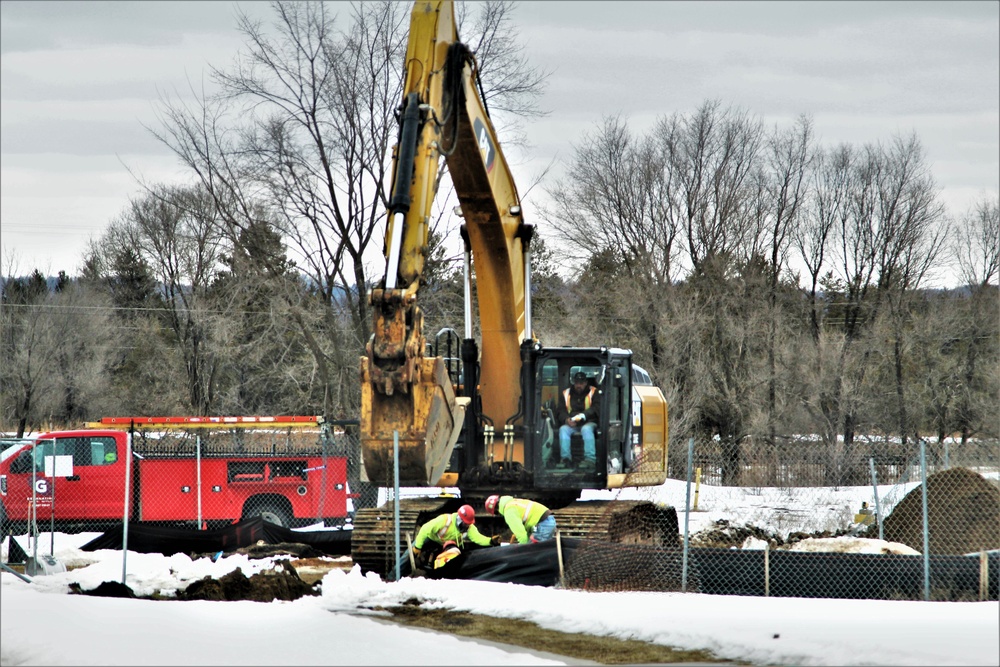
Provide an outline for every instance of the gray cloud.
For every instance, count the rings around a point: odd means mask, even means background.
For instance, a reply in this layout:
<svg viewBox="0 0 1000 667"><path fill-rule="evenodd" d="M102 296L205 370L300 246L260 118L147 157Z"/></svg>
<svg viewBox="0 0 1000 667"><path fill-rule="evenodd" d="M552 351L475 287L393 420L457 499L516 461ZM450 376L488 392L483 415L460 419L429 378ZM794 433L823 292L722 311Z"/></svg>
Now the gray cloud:
<svg viewBox="0 0 1000 667"><path fill-rule="evenodd" d="M0 53L83 47L99 44L114 44L156 46L180 45L183 33L229 32L233 29L236 8L250 9L254 3L161 1L140 2L130 1L3 1L0 28ZM197 16L197 21L192 21L192 16Z"/></svg>

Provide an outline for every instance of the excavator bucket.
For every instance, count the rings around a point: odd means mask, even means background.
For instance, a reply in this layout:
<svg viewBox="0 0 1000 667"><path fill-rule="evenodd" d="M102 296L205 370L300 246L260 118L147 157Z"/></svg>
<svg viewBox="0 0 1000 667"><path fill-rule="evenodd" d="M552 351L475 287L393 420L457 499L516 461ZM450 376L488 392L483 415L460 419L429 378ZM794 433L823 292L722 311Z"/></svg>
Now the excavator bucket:
<svg viewBox="0 0 1000 667"><path fill-rule="evenodd" d="M399 484L411 486L432 486L437 484L448 465L453 449L461 431L469 398L456 396L443 359L439 357L421 357L409 392L398 391L388 394L378 391L371 380L371 367L369 357L361 357L362 386L361 425L362 457L367 482L391 484L394 478L394 434L398 434Z"/></svg>

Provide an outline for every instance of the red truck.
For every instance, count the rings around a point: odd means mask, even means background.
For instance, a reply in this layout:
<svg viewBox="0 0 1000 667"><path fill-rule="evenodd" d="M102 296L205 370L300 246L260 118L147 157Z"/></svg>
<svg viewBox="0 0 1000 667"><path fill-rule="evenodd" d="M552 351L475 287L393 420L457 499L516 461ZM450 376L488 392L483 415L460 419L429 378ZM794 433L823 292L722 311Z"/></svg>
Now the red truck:
<svg viewBox="0 0 1000 667"><path fill-rule="evenodd" d="M289 528L320 522L335 526L348 520L348 467L350 439L333 436L329 427L324 432L322 417L220 417L216 418L146 417L141 418L106 418L82 430L49 432L7 448L0 464L0 520L6 533L29 522L35 502L35 519L43 531L53 522L65 531L94 530L121 522L126 510L125 489L129 489L128 520L197 527L218 527L257 516ZM194 429L219 429L204 439L193 437ZM300 436L294 444L288 436L293 429ZM180 429L187 437L175 437Z"/></svg>

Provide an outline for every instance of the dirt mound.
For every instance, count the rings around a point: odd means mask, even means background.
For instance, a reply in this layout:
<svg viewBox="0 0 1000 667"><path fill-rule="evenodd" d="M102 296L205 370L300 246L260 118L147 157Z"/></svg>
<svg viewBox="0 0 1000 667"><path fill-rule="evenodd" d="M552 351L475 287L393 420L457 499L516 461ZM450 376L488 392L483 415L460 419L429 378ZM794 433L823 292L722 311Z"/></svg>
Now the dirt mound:
<svg viewBox="0 0 1000 667"><path fill-rule="evenodd" d="M1000 548L1000 488L980 475L966 468L951 468L929 476L927 480L928 538L930 554L957 555ZM923 510L922 491L919 485L908 493L883 521L884 540L905 544L923 553ZM878 527L876 523L867 528L867 537L878 537Z"/></svg>
<svg viewBox="0 0 1000 667"><path fill-rule="evenodd" d="M131 588L119 582L105 581L94 589L86 590L82 589L79 583L73 582L69 585L71 594L77 594L102 597L129 598L136 598L137 596Z"/></svg>
<svg viewBox="0 0 1000 667"><path fill-rule="evenodd" d="M286 560L275 561L275 570L256 573L248 578L239 568L217 579L206 577L192 583L186 588L177 593L177 600L202 600L225 601L246 600L270 602L276 599L286 601L296 600L306 595L319 595L319 591L302 580L290 563Z"/></svg>
<svg viewBox="0 0 1000 667"><path fill-rule="evenodd" d="M775 536L758 527L747 524L740 526L735 525L724 519L716 521L709 527L690 536L689 545L693 547L727 548L740 547L750 536L767 542L775 540ZM776 543L781 543L779 538Z"/></svg>

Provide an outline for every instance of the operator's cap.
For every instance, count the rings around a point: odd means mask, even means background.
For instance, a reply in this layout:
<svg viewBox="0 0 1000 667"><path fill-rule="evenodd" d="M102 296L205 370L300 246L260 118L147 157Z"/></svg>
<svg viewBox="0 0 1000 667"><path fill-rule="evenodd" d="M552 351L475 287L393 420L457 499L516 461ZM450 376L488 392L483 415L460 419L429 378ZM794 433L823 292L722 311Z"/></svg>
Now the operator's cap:
<svg viewBox="0 0 1000 667"><path fill-rule="evenodd" d="M573 379L574 382L587 382L587 376L583 371L579 371L574 374Z"/></svg>

